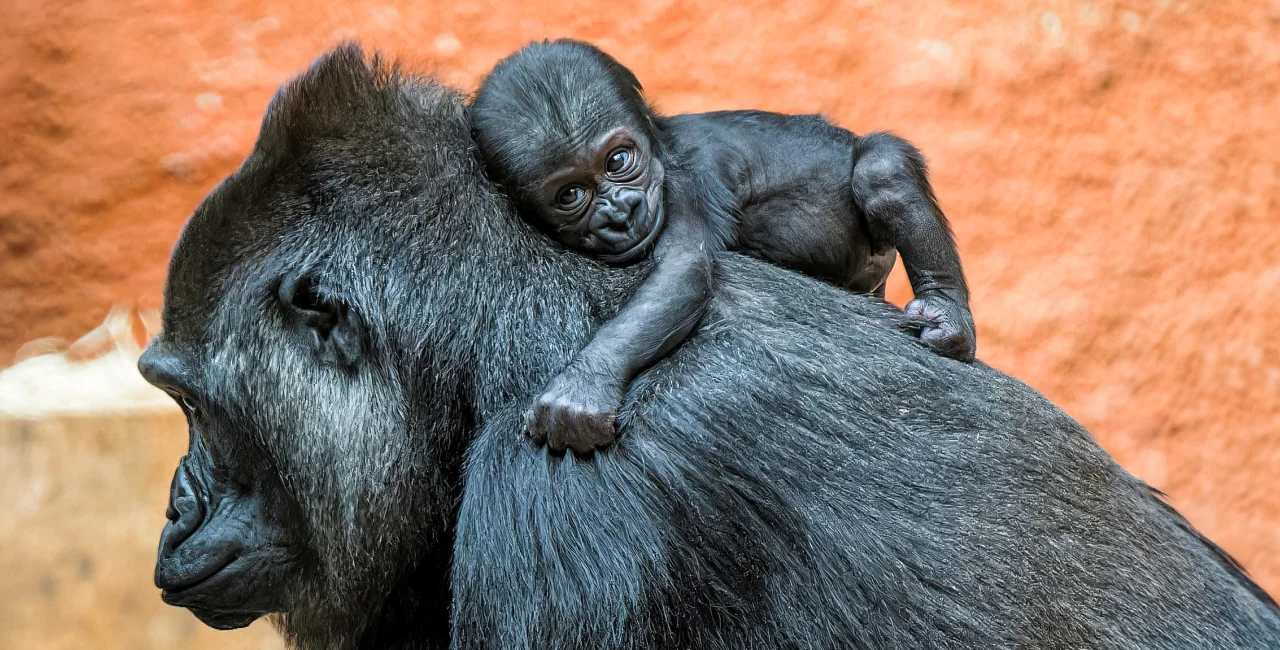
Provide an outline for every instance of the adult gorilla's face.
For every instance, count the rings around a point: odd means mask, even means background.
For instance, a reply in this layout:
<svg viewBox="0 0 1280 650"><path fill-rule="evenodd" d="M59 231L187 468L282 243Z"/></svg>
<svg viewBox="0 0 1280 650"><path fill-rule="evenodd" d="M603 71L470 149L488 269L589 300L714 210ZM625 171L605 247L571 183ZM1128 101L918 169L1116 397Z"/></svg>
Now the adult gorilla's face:
<svg viewBox="0 0 1280 650"><path fill-rule="evenodd" d="M359 342L359 317L351 305L320 298L294 278L251 277L232 270L232 285L199 329L173 319L177 308L197 308L190 299L206 293L197 288L170 282L165 332L147 348L138 365L145 378L171 395L182 406L189 424L191 446L175 472L154 577L166 603L188 608L204 622L218 629L242 628L263 615L286 612L294 617L285 623L297 627L337 624L339 615L374 603L396 570L421 542L434 537L426 527L435 522L421 500L435 491L418 478L425 472L409 440L398 377L379 371ZM173 268L177 272L194 243L190 227L179 246Z"/></svg>
<svg viewBox="0 0 1280 650"><path fill-rule="evenodd" d="M138 365L145 378L168 393L180 404L188 420L190 439L188 455L181 460L173 478L166 525L162 534L154 579L166 603L188 608L207 625L220 629L242 628L264 614L285 610L288 604L282 599L291 577L302 563L303 547L299 540L295 509L277 476L269 472L255 472L235 459L235 446L243 443L241 430L215 401L202 378L192 369L206 365L209 361L180 353L163 337L149 347Z"/></svg>
<svg viewBox="0 0 1280 650"><path fill-rule="evenodd" d="M164 329L139 359L142 376L172 396L188 416L190 448L176 470L154 576L166 602L188 608L207 624L224 629L243 627L259 617L276 613L285 631L303 646L348 647L372 617L386 617L387 597L405 582L443 584L445 565L429 553L447 547L466 420L456 377L443 369L424 377L418 370L444 358L423 359L432 329L399 326L388 310L399 304L418 304L392 270L388 241L376 241L378 221L417 217L387 239L403 237L430 214L459 214L494 206L474 156L458 96L427 82L402 79L365 62L359 49L347 46L324 57L274 99L253 154L194 212L174 251L165 292ZM387 183L422 184L401 194L387 195Z"/></svg>

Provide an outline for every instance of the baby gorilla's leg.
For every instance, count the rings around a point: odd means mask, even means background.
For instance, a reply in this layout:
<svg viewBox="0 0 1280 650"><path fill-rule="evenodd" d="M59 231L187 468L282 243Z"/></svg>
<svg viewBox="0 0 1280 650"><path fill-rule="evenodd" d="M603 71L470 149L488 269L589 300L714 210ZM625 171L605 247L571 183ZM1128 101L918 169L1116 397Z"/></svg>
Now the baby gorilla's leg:
<svg viewBox="0 0 1280 650"><path fill-rule="evenodd" d="M916 298L907 305L906 313L929 323L922 332L921 341L940 354L963 361L973 360L976 349L976 336L968 302L969 297L954 239L929 183L924 159L916 149L906 141L886 133L872 133L855 144L854 166L852 175L854 202L867 220L873 241L893 246L900 253Z"/></svg>

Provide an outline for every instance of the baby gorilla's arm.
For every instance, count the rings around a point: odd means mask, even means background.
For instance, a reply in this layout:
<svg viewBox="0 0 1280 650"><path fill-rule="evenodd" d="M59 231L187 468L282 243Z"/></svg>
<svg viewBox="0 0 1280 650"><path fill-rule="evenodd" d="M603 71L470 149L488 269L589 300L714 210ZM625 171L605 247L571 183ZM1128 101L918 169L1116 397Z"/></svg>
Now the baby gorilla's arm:
<svg viewBox="0 0 1280 650"><path fill-rule="evenodd" d="M569 448L582 454L610 445L615 439L615 416L629 382L640 372L663 357L687 337L702 316L711 297L712 254L706 221L691 211L672 204L668 228L662 235L655 251L656 265L649 276L615 317L603 325L589 344L535 401L526 418L527 435L538 444L544 442L557 451Z"/></svg>

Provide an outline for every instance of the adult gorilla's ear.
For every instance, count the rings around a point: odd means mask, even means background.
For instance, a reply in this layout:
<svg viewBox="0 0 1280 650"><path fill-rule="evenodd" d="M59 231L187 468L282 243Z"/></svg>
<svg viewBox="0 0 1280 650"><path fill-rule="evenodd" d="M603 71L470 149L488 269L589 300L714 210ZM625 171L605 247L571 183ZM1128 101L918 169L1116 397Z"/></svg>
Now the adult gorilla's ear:
<svg viewBox="0 0 1280 650"><path fill-rule="evenodd" d="M364 328L359 316L342 300L321 293L313 276L299 273L290 273L280 278L276 294L285 315L286 326L314 351L323 362L344 366L354 365L363 353Z"/></svg>

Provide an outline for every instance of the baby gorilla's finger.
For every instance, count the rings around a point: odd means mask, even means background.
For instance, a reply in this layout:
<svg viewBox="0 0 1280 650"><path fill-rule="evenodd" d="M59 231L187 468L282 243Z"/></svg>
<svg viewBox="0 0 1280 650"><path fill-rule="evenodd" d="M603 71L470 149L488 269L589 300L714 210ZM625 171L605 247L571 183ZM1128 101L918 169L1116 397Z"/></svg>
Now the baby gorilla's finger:
<svg viewBox="0 0 1280 650"><path fill-rule="evenodd" d="M571 442L574 437L574 421L569 405L557 402L548 406L546 416L543 422L549 447L558 452L562 452L570 448Z"/></svg>
<svg viewBox="0 0 1280 650"><path fill-rule="evenodd" d="M548 444L548 435L551 429L548 425L548 413L546 404L536 404L526 413L526 436L536 445L540 446Z"/></svg>
<svg viewBox="0 0 1280 650"><path fill-rule="evenodd" d="M535 430L537 437L552 450L556 452L563 452L567 446L563 441L562 409L558 404L541 401L536 407Z"/></svg>
<svg viewBox="0 0 1280 650"><path fill-rule="evenodd" d="M590 419L589 410L582 404L568 398L561 398L555 406L554 431L550 434L556 438L556 449L561 450L571 449L576 452L581 453L590 452L591 446L583 441L590 439Z"/></svg>
<svg viewBox="0 0 1280 650"><path fill-rule="evenodd" d="M944 307L928 299L915 299L908 303L903 312L910 318L922 320L937 325L941 324L944 320L946 316L946 311ZM925 330L929 329L926 325Z"/></svg>
<svg viewBox="0 0 1280 650"><path fill-rule="evenodd" d="M594 435L588 430L580 430L568 441L568 445L578 456L585 456L595 452L596 446L593 441ZM589 426L584 428L589 430Z"/></svg>
<svg viewBox="0 0 1280 650"><path fill-rule="evenodd" d="M541 445L546 443L545 431L539 426L538 411L538 407L535 405L526 411L523 418L526 437L536 445Z"/></svg>
<svg viewBox="0 0 1280 650"><path fill-rule="evenodd" d="M614 436L612 414L589 408L578 407L571 409L566 419L567 424L556 433L561 435L563 444L580 455L586 455L613 442Z"/></svg>
<svg viewBox="0 0 1280 650"><path fill-rule="evenodd" d="M580 453L586 453L609 446L614 442L616 438L614 413L609 412L597 412L584 419L584 425L574 450Z"/></svg>

